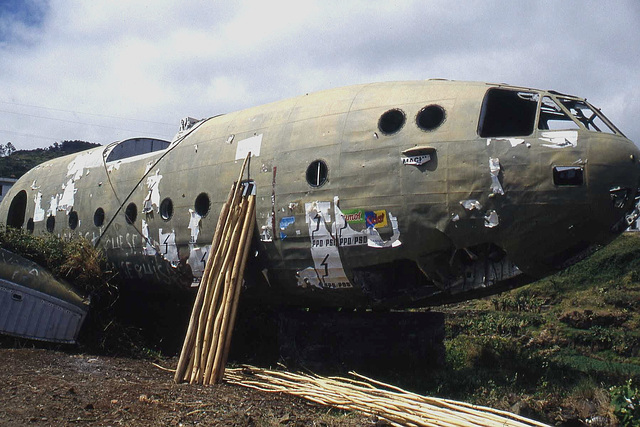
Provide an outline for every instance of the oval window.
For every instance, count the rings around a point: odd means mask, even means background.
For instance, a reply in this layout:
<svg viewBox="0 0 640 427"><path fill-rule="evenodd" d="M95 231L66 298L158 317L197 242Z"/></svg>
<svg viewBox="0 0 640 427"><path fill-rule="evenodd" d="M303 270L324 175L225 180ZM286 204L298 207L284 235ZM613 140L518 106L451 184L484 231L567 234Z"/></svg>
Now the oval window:
<svg viewBox="0 0 640 427"><path fill-rule="evenodd" d="M94 222L95 226L100 227L103 225L105 217L105 213L103 209L104 208L97 208L94 214Z"/></svg>
<svg viewBox="0 0 640 427"><path fill-rule="evenodd" d="M23 225L25 217L27 202L27 194L25 190L23 190L18 193L14 197L9 207L6 223L8 227L9 226L15 228L21 228Z"/></svg>
<svg viewBox="0 0 640 427"><path fill-rule="evenodd" d="M51 215L47 218L46 223L46 228L48 232L53 232L55 228L55 216Z"/></svg>
<svg viewBox="0 0 640 427"><path fill-rule="evenodd" d="M75 230L79 224L79 220L77 212L72 210L69 214L68 223L69 221L69 226L71 230Z"/></svg>
<svg viewBox="0 0 640 427"><path fill-rule="evenodd" d="M165 198L161 203L159 209L160 214L162 219L166 221L170 220L172 218L173 214L173 204L171 199L169 198Z"/></svg>
<svg viewBox="0 0 640 427"><path fill-rule="evenodd" d="M313 187L320 187L326 182L328 173L328 168L326 164L323 160L316 160L308 166L306 173L306 178L309 185Z"/></svg>
<svg viewBox="0 0 640 427"><path fill-rule="evenodd" d="M444 109L441 106L433 104L435 105L429 105L425 107L417 114L416 119L416 123L419 128L426 131L431 131L439 127L444 121L446 117Z"/></svg>
<svg viewBox="0 0 640 427"><path fill-rule="evenodd" d="M34 229L34 223L33 218L29 218L27 222L26 228L29 233L33 233Z"/></svg>
<svg viewBox="0 0 640 427"><path fill-rule="evenodd" d="M194 205L194 209L199 216L204 217L208 214L210 207L210 201L209 197L206 193L202 193L197 196Z"/></svg>
<svg viewBox="0 0 640 427"><path fill-rule="evenodd" d="M130 203L127 207L125 211L125 219L128 224L132 224L136 222L137 216L137 207L135 203Z"/></svg>
<svg viewBox="0 0 640 427"><path fill-rule="evenodd" d="M385 134L392 134L398 132L403 126L405 122L405 115L403 111L399 109L392 109L382 114L380 118L378 123L378 127L381 132Z"/></svg>

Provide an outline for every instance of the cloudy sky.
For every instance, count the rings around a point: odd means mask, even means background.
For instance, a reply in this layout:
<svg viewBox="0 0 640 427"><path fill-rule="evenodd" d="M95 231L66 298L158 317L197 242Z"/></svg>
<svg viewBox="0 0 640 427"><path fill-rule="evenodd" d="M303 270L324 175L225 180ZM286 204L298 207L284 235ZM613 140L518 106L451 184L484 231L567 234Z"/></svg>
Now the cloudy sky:
<svg viewBox="0 0 640 427"><path fill-rule="evenodd" d="M201 118L329 88L367 82L435 78L499 82L555 90L589 98L633 140L640 145L640 4L639 0L491 1L476 2L445 0L383 1L198 1L194 0L164 1L0 0L0 143L12 142L19 150L46 146L70 138L102 143L138 136L173 137L183 116Z"/></svg>

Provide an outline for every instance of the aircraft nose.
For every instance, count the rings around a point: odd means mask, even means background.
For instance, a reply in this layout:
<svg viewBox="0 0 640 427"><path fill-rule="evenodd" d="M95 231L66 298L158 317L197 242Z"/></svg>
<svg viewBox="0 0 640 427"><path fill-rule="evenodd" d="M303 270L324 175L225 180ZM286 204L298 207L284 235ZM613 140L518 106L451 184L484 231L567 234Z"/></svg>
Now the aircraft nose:
<svg viewBox="0 0 640 427"><path fill-rule="evenodd" d="M593 214L597 222L603 225L608 225L609 230L603 230L602 243L607 243L619 233L625 230L638 216L638 207L640 180L640 149L631 141L622 137L613 135L599 136L589 146L589 153L587 166L589 194L592 201Z"/></svg>

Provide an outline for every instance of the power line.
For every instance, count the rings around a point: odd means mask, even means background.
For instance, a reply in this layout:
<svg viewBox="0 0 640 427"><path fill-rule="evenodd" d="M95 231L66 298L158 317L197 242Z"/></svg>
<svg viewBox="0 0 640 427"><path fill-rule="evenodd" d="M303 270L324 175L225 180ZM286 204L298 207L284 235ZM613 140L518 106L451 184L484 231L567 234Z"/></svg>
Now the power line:
<svg viewBox="0 0 640 427"><path fill-rule="evenodd" d="M0 132L13 134L21 136L29 137L34 138L45 139L54 141L58 141L62 139L57 138L47 137L38 135L28 134L17 132L6 130L0 129Z"/></svg>
<svg viewBox="0 0 640 427"><path fill-rule="evenodd" d="M96 124L92 124L84 122L68 120L36 115L24 113L20 113L4 110L0 110L1 113L5 113L9 114L20 115L28 117L37 118L62 122L82 125L103 128L128 132L139 133L139 130L128 129L110 126ZM166 137L166 133L148 132L144 133L147 134L159 136Z"/></svg>
<svg viewBox="0 0 640 427"><path fill-rule="evenodd" d="M119 116L114 116L101 114L82 112L75 111L41 106L28 104L24 104L12 102L4 101L0 101L0 103L5 104L27 107L45 109L45 110L65 112L70 113L77 114L81 114L99 117L110 118L145 123L176 127L176 125L167 123L128 118Z"/></svg>

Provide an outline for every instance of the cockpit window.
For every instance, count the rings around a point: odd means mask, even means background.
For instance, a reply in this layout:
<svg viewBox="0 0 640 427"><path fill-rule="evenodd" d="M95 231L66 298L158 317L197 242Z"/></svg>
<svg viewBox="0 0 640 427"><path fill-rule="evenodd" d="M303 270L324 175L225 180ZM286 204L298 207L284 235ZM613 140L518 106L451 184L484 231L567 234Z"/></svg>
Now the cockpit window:
<svg viewBox="0 0 640 427"><path fill-rule="evenodd" d="M478 134L482 137L499 137L528 136L533 132L534 128L537 106L539 97L537 93L497 88L493 88L488 90L483 101L478 128Z"/></svg>
<svg viewBox="0 0 640 427"><path fill-rule="evenodd" d="M571 98L558 97L559 101L568 109L575 119L584 125L587 130L609 133L617 133L613 125L609 125L609 123L600 112L582 100L571 99Z"/></svg>
<svg viewBox="0 0 640 427"><path fill-rule="evenodd" d="M577 123L573 121L571 117L565 113L559 105L549 96L545 96L542 100L540 110L540 115L538 125L538 129L543 130L566 130L579 129Z"/></svg>
<svg viewBox="0 0 640 427"><path fill-rule="evenodd" d="M106 160L108 162L122 159L153 152L166 149L171 144L168 141L150 138L132 138L118 143L110 152Z"/></svg>

